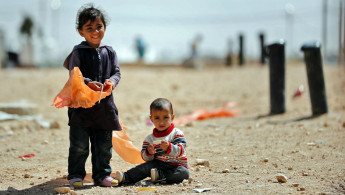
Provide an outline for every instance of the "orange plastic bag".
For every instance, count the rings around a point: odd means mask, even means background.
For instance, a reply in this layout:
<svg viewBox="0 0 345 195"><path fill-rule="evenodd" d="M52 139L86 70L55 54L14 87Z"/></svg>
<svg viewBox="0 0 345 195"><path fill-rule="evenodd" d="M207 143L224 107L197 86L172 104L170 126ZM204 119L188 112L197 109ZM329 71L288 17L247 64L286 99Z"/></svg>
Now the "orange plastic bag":
<svg viewBox="0 0 345 195"><path fill-rule="evenodd" d="M209 118L222 117L233 117L240 113L240 110L238 109L231 109L237 105L233 102L226 102L221 108L213 110L199 109L195 110L192 114L184 116L182 116L174 120L174 124L177 125L185 124L190 122L200 120L204 120Z"/></svg>
<svg viewBox="0 0 345 195"><path fill-rule="evenodd" d="M78 108L78 107L89 108L96 104L95 103L99 101L101 95L101 99L102 99L110 95L112 90L112 85L108 83L104 84L102 95L100 91L95 91L90 88L84 83L84 79L82 73L78 67L74 67L70 74L70 77L64 87L61 91L55 98L53 104L57 108L61 108L65 106L69 107Z"/></svg>
<svg viewBox="0 0 345 195"><path fill-rule="evenodd" d="M133 145L133 144L126 132L126 128L120 120L120 124L123 130L119 131L115 131L114 130L112 139L113 147L113 148L119 156L127 162L134 164L141 164L145 162L142 158L141 155L141 151Z"/></svg>

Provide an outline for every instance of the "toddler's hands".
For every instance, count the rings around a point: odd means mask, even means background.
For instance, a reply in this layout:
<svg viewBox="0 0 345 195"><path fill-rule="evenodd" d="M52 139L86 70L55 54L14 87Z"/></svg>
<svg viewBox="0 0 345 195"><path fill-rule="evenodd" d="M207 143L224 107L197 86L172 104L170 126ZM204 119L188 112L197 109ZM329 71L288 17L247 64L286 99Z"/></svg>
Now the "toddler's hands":
<svg viewBox="0 0 345 195"><path fill-rule="evenodd" d="M161 143L160 148L165 152L168 150L169 146L170 145L168 141L164 140L162 140Z"/></svg>
<svg viewBox="0 0 345 195"><path fill-rule="evenodd" d="M154 155L156 151L153 145L149 144L151 145L148 145L147 150L150 155Z"/></svg>
<svg viewBox="0 0 345 195"><path fill-rule="evenodd" d="M102 87L102 84L96 81L91 81L89 82L88 82L87 86L93 90L96 91L101 91Z"/></svg>

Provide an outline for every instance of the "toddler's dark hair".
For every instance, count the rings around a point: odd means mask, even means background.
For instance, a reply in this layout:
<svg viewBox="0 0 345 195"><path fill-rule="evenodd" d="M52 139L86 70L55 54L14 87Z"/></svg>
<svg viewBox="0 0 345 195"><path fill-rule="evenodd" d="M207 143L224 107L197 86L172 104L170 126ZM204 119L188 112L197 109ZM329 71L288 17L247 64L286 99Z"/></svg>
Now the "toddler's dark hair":
<svg viewBox="0 0 345 195"><path fill-rule="evenodd" d="M99 18L101 19L105 27L106 27L109 21L109 20L105 12L105 11L102 10L98 8L95 8L93 4L89 3L91 4L87 4L81 7L78 11L76 19L76 28L77 30L81 30L83 25L87 23L90 19L92 22Z"/></svg>
<svg viewBox="0 0 345 195"><path fill-rule="evenodd" d="M171 103L168 99L164 98L158 98L156 99L151 103L150 108L150 114L152 110L163 110L168 108L170 109L170 113L173 114L173 108Z"/></svg>

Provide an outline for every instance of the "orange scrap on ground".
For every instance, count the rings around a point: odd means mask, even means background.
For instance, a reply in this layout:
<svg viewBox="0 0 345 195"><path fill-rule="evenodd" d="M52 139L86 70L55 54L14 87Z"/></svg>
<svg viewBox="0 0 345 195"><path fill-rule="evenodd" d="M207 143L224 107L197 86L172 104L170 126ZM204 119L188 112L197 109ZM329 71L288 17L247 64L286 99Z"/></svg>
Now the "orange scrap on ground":
<svg viewBox="0 0 345 195"><path fill-rule="evenodd" d="M53 104L57 108L67 107L80 108L78 107L88 108L92 107L101 98L102 99L106 97L111 94L112 88L111 84L105 83L102 95L100 91L95 91L90 88L84 83L84 79L82 74L79 68L75 67L70 73L70 77L64 87L61 91L55 98ZM120 122L122 129L121 131L113 131L112 144L113 142L113 148L119 155L122 158L127 162L134 164L140 164L144 162L141 156L140 150L134 146L126 131L125 127L120 120Z"/></svg>
<svg viewBox="0 0 345 195"><path fill-rule="evenodd" d="M174 124L179 125L188 123L194 121L200 120L204 120L209 118L222 117L233 117L240 113L240 110L238 109L231 109L237 105L233 102L226 102L221 108L213 110L201 109L194 110L192 114L184 116L182 116L174 120Z"/></svg>

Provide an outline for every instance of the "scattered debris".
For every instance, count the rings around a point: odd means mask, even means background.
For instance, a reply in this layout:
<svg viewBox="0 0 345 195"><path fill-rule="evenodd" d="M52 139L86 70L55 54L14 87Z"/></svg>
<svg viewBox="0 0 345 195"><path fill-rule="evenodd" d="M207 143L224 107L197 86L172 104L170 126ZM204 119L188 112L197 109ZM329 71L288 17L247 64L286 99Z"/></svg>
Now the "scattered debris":
<svg viewBox="0 0 345 195"><path fill-rule="evenodd" d="M143 188L139 188L136 190L140 191L153 190L157 190L157 188L155 187L147 187Z"/></svg>
<svg viewBox="0 0 345 195"><path fill-rule="evenodd" d="M27 100L22 100L18 102L4 103L0 103L0 111L10 114L21 115L30 115L37 114L38 108L39 107L35 104L30 103L29 104Z"/></svg>
<svg viewBox="0 0 345 195"><path fill-rule="evenodd" d="M282 174L278 174L276 177L277 181L281 183L286 183L287 181L287 177L286 176Z"/></svg>
<svg viewBox="0 0 345 195"><path fill-rule="evenodd" d="M19 158L25 158L34 157L36 155L34 154L25 154L27 155L19 156Z"/></svg>
<svg viewBox="0 0 345 195"><path fill-rule="evenodd" d="M67 194L71 192L71 188L69 187L58 187L54 189L55 192L59 194Z"/></svg>
<svg viewBox="0 0 345 195"><path fill-rule="evenodd" d="M293 100L294 99L298 97L301 97L304 91L304 87L305 86L301 85L299 87L295 92L293 96Z"/></svg>
<svg viewBox="0 0 345 195"><path fill-rule="evenodd" d="M196 159L197 166L198 165L202 165L208 167L210 166L210 164L208 160L206 159Z"/></svg>
<svg viewBox="0 0 345 195"><path fill-rule="evenodd" d="M301 175L305 176L309 176L309 174L305 172Z"/></svg>
<svg viewBox="0 0 345 195"><path fill-rule="evenodd" d="M303 187L299 187L298 186L297 191L304 191L307 190Z"/></svg>
<svg viewBox="0 0 345 195"><path fill-rule="evenodd" d="M197 188L195 189L192 190L196 192L199 193L212 190L212 188Z"/></svg>
<svg viewBox="0 0 345 195"><path fill-rule="evenodd" d="M230 172L229 169L225 169L221 172L224 173L229 173Z"/></svg>

